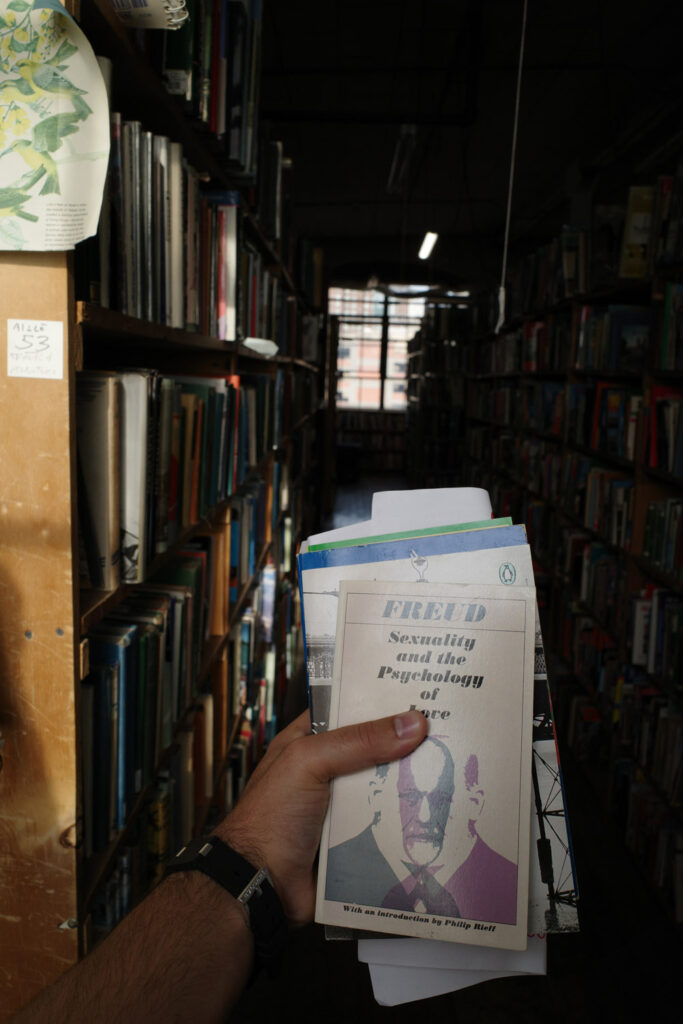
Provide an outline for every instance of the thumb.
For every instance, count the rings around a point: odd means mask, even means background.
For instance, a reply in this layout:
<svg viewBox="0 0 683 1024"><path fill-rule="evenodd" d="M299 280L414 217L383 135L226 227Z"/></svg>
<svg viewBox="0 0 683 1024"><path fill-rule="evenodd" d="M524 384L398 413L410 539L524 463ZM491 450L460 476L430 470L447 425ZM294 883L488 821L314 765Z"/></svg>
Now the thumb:
<svg viewBox="0 0 683 1024"><path fill-rule="evenodd" d="M409 754L423 741L428 731L428 721L419 711L409 711L398 715L343 727L309 737L310 769L321 782L329 782L333 777L354 772L386 762L400 759Z"/></svg>

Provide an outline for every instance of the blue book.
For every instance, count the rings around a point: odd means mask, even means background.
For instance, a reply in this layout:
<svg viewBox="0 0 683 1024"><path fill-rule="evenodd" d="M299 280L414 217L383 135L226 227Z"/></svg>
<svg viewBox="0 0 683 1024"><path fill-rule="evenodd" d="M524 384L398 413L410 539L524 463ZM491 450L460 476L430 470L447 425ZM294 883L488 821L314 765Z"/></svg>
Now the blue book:
<svg viewBox="0 0 683 1024"><path fill-rule="evenodd" d="M134 769L137 720L137 626L133 624L121 624L103 620L90 630L88 634L91 660L93 664L114 665L118 668L119 689L118 699L116 804L114 819L116 830L124 828L135 790L135 773Z"/></svg>
<svg viewBox="0 0 683 1024"><path fill-rule="evenodd" d="M82 685L84 719L83 724L83 765L84 787L85 851L87 857L106 848L112 836L113 797L115 797L117 784L117 749L116 745L118 714L118 670L116 665L91 664L89 673ZM89 690L91 694L90 698L84 697Z"/></svg>

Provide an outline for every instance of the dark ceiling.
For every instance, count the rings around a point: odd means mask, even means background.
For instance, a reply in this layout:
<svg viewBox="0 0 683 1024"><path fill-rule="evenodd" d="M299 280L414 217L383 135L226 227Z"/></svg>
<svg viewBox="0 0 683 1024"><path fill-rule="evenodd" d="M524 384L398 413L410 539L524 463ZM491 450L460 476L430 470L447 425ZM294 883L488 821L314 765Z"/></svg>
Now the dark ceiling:
<svg viewBox="0 0 683 1024"><path fill-rule="evenodd" d="M262 115L292 161L289 183L295 229L323 246L331 279L364 282L374 275L382 281L438 281L451 286L498 282L501 270L524 0L266 0L264 5ZM564 223L585 221L592 194L624 199L627 186L640 180L650 184L659 169L673 167L678 150L683 151L682 14L677 0L529 0L510 233L511 248L549 239ZM438 230L440 238L427 266L415 257L426 229ZM398 151L403 172L389 189L391 168Z"/></svg>

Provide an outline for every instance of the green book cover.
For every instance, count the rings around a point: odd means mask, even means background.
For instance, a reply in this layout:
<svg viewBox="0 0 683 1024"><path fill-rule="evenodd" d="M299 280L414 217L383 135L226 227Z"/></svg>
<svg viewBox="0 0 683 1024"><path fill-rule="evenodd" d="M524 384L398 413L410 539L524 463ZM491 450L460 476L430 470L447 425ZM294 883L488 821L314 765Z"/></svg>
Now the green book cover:
<svg viewBox="0 0 683 1024"><path fill-rule="evenodd" d="M512 519L507 517L493 519L404 531L336 541L323 542L308 546L311 552L336 548L359 546L374 543L380 543L417 537L445 534L506 526L512 525Z"/></svg>
<svg viewBox="0 0 683 1024"><path fill-rule="evenodd" d="M202 619L204 563L197 557L193 557L189 555L177 557L159 569L152 582L185 586L191 591L193 610L197 612L192 616L192 629L191 678L188 696L194 696L200 667L202 651L203 624Z"/></svg>

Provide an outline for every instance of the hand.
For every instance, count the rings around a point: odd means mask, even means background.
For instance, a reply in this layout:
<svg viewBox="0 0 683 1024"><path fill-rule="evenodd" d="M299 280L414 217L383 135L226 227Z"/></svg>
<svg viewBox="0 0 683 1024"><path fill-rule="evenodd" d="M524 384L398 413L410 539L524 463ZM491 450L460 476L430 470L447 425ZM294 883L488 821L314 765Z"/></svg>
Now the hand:
<svg viewBox="0 0 683 1024"><path fill-rule="evenodd" d="M396 716L311 735L309 712L303 713L272 741L265 756L253 773L236 807L215 830L215 834L248 859L255 867L267 867L291 925L297 926L312 921L315 902L314 865L329 797L329 783L332 778L401 758L411 753L427 735L428 722L420 712L412 711Z"/></svg>

